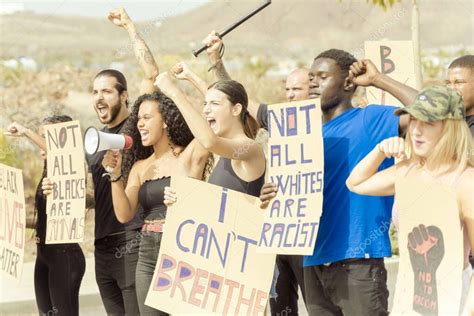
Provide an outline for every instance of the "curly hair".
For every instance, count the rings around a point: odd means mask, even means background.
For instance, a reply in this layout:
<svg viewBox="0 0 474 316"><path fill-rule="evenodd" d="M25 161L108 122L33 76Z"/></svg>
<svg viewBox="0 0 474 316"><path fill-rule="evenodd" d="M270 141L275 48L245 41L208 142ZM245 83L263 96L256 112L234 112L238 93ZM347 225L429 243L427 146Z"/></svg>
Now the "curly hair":
<svg viewBox="0 0 474 316"><path fill-rule="evenodd" d="M357 59L351 54L343 50L337 49L331 49L324 51L317 56L314 60L321 58L328 58L333 60L339 65L340 69L344 72L349 72L350 66L355 62L357 62Z"/></svg>
<svg viewBox="0 0 474 316"><path fill-rule="evenodd" d="M124 152L122 166L122 173L126 183L130 171L133 165L136 161L148 158L153 152L153 146L142 146L141 137L137 127L138 119L138 114L141 104L145 101L153 101L157 103L159 111L165 124L166 122L169 140L174 145L185 147L194 139L193 135L187 124L175 103L171 99L161 92L155 92L151 94L145 94L139 97L134 103L131 114L122 128L121 132L130 136L133 138L133 145L131 149Z"/></svg>
<svg viewBox="0 0 474 316"><path fill-rule="evenodd" d="M42 187L42 181L47 175L47 164L46 159L44 162L42 176L37 186L35 196L34 213L34 217L35 227L34 231L36 231L36 221L37 213L39 208L46 208L46 200L43 194ZM42 122L42 125L48 124L52 124L65 122L72 121L72 117L65 115L54 115L45 118Z"/></svg>

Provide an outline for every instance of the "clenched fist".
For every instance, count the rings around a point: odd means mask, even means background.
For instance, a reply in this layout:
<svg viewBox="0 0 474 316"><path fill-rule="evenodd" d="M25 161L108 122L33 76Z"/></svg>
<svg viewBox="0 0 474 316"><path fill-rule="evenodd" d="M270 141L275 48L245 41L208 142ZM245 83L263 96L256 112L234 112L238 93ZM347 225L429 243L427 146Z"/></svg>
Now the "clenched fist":
<svg viewBox="0 0 474 316"><path fill-rule="evenodd" d="M109 21L110 21L115 25L120 27L125 28L131 24L132 22L130 18L124 8L120 7L122 8L116 9L114 10L109 12L107 17Z"/></svg>

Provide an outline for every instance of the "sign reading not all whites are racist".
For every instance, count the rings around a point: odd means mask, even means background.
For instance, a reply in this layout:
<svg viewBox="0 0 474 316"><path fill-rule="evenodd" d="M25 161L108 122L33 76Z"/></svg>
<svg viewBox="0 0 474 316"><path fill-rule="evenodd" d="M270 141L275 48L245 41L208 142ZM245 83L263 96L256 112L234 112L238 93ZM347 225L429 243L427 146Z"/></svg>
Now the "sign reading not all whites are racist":
<svg viewBox="0 0 474 316"><path fill-rule="evenodd" d="M23 182L21 170L0 164L0 270L2 274L19 281L21 277L23 264L25 240L25 204Z"/></svg>
<svg viewBox="0 0 474 316"><path fill-rule="evenodd" d="M85 164L83 144L80 126L78 120L69 122L44 125L47 148L47 174L54 184L53 191L47 198L47 221L46 244L71 243L82 242L84 233L85 201L86 194L85 175Z"/></svg>
<svg viewBox="0 0 474 316"><path fill-rule="evenodd" d="M145 304L172 314L187 314L198 315L203 314L262 315L265 309L272 280L275 262L275 255L257 253L257 243L264 213L259 207L260 201L255 197L193 179L181 177L172 177L171 185L176 191L179 200L167 210L166 222L156 267Z"/></svg>
<svg viewBox="0 0 474 316"><path fill-rule="evenodd" d="M260 252L269 253L303 255L309 255L313 253L322 212L324 168L324 160L321 115L319 100L308 100L304 101L268 105L268 118L269 132L267 164L270 182L275 183L278 187L278 194L269 204L262 227L258 246Z"/></svg>

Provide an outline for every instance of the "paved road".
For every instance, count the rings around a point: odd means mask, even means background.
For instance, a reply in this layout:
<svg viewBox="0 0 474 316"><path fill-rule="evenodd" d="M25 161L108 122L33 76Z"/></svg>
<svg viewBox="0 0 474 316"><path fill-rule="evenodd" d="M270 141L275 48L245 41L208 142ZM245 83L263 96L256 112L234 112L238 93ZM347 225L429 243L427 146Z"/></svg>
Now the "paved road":
<svg viewBox="0 0 474 316"><path fill-rule="evenodd" d="M34 263L31 262L24 265L22 281L18 284L14 281L10 281L2 277L0 288L0 315L37 315L33 283L33 273ZM80 291L80 315L91 316L106 315L100 298L95 280L94 269L94 258L86 258L86 271ZM389 303L389 309L391 309L396 278L398 270L398 260L394 259L387 259L386 264L388 272L388 287L390 292ZM303 300L299 300L299 305L300 315L308 315L304 306Z"/></svg>

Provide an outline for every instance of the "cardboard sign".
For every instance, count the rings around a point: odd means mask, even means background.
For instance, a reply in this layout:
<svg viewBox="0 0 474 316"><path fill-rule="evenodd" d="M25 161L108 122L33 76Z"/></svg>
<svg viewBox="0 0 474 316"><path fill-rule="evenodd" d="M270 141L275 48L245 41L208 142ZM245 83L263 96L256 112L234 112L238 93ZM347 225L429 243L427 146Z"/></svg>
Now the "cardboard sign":
<svg viewBox="0 0 474 316"><path fill-rule="evenodd" d="M189 178L173 177L171 183L177 194L178 202L168 208L165 227L156 268L145 304L174 315L179 314L199 315L203 314L236 315L242 314L251 315L263 315L267 301L272 279L275 262L275 255L261 254L256 253L259 232L263 219L263 212L259 207L259 200L251 196Z"/></svg>
<svg viewBox="0 0 474 316"><path fill-rule="evenodd" d="M85 162L83 144L79 121L68 122L55 124L49 124L44 126L47 149L47 176L51 179L54 184L53 193L47 196L47 221L46 244L53 244L82 242L84 234L85 204L86 195L85 170Z"/></svg>
<svg viewBox="0 0 474 316"><path fill-rule="evenodd" d="M0 269L2 274L14 279L20 281L22 273L25 242L25 226L26 222L24 190L21 170L0 164Z"/></svg>
<svg viewBox="0 0 474 316"><path fill-rule="evenodd" d="M411 179L400 179L396 184L396 207L398 208L400 261L392 314L415 315L457 315L459 311L462 283L463 259L463 240L456 194L452 188L438 184L426 183Z"/></svg>
<svg viewBox="0 0 474 316"><path fill-rule="evenodd" d="M268 106L268 119L269 133L267 163L270 182L277 184L278 188L278 195L270 203L265 213L265 219L262 227L258 245L261 252L268 253L303 255L312 255L314 248L322 211L324 170L324 157L322 133L321 112L318 99L304 101L276 104Z"/></svg>
<svg viewBox="0 0 474 316"><path fill-rule="evenodd" d="M412 41L365 41L365 57L371 60L379 70L382 73L411 87L416 87L415 66L413 51L413 45ZM402 106L401 102L390 94L374 87L367 87L366 91L369 104L391 105L398 106Z"/></svg>

